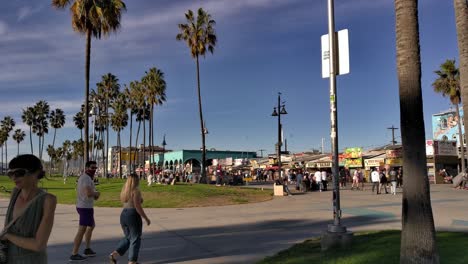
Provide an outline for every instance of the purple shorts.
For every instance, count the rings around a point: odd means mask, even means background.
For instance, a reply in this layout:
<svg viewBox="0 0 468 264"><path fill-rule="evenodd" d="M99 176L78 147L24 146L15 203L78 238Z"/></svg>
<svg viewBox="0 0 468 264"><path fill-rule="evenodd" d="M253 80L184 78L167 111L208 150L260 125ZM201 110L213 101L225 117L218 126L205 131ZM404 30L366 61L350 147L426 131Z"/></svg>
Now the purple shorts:
<svg viewBox="0 0 468 264"><path fill-rule="evenodd" d="M79 225L82 226L88 226L93 227L95 226L94 215L94 209L92 208L76 208L79 215Z"/></svg>

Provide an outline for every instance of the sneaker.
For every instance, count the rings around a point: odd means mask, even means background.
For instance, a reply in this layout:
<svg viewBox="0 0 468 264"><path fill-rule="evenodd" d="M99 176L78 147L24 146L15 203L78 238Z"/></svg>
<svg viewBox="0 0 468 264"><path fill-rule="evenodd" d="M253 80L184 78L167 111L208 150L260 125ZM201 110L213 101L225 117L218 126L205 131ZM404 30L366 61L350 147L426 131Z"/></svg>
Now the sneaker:
<svg viewBox="0 0 468 264"><path fill-rule="evenodd" d="M84 255L88 257L91 257L96 256L96 251L95 253L92 249L88 248L84 250Z"/></svg>
<svg viewBox="0 0 468 264"><path fill-rule="evenodd" d="M69 259L70 262L81 262L86 260L87 258L83 256L82 256L79 254L74 254L76 255L71 255Z"/></svg>

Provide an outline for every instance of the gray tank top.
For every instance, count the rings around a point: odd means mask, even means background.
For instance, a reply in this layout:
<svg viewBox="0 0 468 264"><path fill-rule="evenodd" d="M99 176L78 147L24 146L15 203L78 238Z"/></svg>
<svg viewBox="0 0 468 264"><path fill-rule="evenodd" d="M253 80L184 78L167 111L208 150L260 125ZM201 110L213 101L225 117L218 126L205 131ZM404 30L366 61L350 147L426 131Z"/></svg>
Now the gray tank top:
<svg viewBox="0 0 468 264"><path fill-rule="evenodd" d="M18 236L30 238L34 237L39 227L43 214L43 209L46 193L44 190L40 189L37 195L42 195L34 201L20 218L16 221L14 225L9 228L8 232ZM36 252L18 247L12 243L8 243L8 264L47 264L47 255L46 250L40 252ZM6 225L12 218L13 208L20 192L16 187L13 191L5 219Z"/></svg>

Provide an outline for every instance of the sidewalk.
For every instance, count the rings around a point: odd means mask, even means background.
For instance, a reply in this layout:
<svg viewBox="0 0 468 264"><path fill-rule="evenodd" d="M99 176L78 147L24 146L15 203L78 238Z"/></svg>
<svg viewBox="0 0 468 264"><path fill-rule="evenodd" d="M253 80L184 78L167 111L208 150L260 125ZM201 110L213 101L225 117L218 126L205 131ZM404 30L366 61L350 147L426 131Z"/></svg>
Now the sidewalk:
<svg viewBox="0 0 468 264"><path fill-rule="evenodd" d="M309 238L317 236L332 222L331 197L332 191L307 193L290 197L276 197L272 200L263 203L217 207L173 209L145 209L153 222L150 227L145 226L139 263L252 263ZM401 229L401 195L372 195L370 191L358 191L342 190L341 194L342 200L343 224L353 231L384 229ZM468 202L468 191L454 190L448 185L431 185L432 190L431 195L436 227L439 230L452 230L468 232L468 211L462 210ZM48 249L50 264L66 263L70 254L73 239L78 226L78 217L74 206L58 205L56 213L56 218ZM94 243L93 248L99 254L85 263L107 263L107 256L117 244L122 235L119 223L120 208L96 208L96 227L93 239ZM1 200L0 204L2 208L0 221L3 221L7 201ZM119 259L125 263L125 258Z"/></svg>

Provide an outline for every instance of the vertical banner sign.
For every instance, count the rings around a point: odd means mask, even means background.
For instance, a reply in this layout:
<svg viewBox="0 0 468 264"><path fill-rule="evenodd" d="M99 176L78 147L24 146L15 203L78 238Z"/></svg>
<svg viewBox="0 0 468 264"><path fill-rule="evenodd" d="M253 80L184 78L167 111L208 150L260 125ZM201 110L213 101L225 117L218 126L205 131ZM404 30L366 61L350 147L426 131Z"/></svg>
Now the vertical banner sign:
<svg viewBox="0 0 468 264"><path fill-rule="evenodd" d="M344 29L339 31L337 35L337 40L338 44L337 51L337 64L338 64L336 69L337 75L342 75L350 73L349 52L349 45L348 30ZM327 78L330 76L330 72L329 43L329 39L328 35L321 35L322 64L322 78Z"/></svg>

